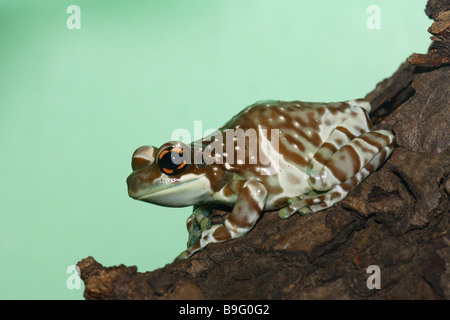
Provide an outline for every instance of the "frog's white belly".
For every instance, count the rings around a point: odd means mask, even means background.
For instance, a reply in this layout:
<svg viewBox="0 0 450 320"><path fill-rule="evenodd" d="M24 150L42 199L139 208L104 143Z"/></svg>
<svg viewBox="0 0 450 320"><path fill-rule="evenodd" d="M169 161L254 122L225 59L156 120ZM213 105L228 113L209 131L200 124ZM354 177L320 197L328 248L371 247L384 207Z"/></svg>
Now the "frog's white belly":
<svg viewBox="0 0 450 320"><path fill-rule="evenodd" d="M264 175L258 177L264 179L265 184L271 187L276 186L281 189L280 192L269 193L263 210L272 210L279 209L280 207L279 203L283 202L282 199L293 197L300 194L304 194L312 190L310 185L308 183L308 177L306 173L305 167L298 164L292 163L274 149L280 149L274 147L274 141L269 140L266 134L262 133L259 137L269 148L263 148L263 156L270 158L270 167L264 170ZM279 143L283 143L287 149L293 153L297 153L299 157L303 157L307 163L313 156L309 157L298 149L297 144L289 144L280 139ZM295 136L295 132L291 134Z"/></svg>

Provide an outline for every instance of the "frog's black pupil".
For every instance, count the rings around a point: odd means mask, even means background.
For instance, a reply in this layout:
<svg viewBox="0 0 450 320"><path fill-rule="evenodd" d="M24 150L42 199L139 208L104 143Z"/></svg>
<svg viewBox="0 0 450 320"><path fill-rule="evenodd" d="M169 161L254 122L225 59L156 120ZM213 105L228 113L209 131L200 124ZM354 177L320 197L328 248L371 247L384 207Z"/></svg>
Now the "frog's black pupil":
<svg viewBox="0 0 450 320"><path fill-rule="evenodd" d="M180 174L185 168L185 166L180 167L183 161L183 158L182 154L176 151L172 151L173 147L167 150L170 152L166 152L159 160L158 163L160 170L164 173L169 175L173 175Z"/></svg>

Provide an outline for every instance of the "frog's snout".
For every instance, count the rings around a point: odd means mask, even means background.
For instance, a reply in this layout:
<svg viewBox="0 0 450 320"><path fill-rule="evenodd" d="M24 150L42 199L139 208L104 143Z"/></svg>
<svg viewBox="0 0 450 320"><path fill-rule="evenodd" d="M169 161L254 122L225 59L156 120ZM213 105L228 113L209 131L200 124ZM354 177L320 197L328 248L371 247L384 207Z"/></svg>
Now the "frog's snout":
<svg viewBox="0 0 450 320"><path fill-rule="evenodd" d="M133 171L127 179L128 191L130 197L135 198L139 196L141 189L148 185L149 181L152 179L151 170L148 170L148 168L155 160L156 153L157 149L151 146L142 146L135 151L132 156L131 166Z"/></svg>
<svg viewBox="0 0 450 320"><path fill-rule="evenodd" d="M128 193L131 198L135 198L137 193L137 189L135 181L136 181L136 178L133 172L129 177L128 175L127 181L126 179L128 189Z"/></svg>
<svg viewBox="0 0 450 320"><path fill-rule="evenodd" d="M157 149L151 146L143 146L139 148L133 153L132 160L132 167L133 171L135 171L146 166L150 165L154 162Z"/></svg>
<svg viewBox="0 0 450 320"><path fill-rule="evenodd" d="M136 199L143 194L141 193L146 190L146 189L149 185L148 179L150 178L149 171L150 170L144 169L142 170L135 171L130 174L126 180L127 185L128 189L128 195L132 198Z"/></svg>

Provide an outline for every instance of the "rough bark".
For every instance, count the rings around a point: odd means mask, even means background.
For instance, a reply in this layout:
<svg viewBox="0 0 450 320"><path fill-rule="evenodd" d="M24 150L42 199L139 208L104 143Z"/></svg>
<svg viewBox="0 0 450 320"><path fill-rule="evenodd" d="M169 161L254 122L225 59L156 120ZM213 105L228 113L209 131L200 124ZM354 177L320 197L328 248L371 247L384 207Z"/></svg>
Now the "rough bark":
<svg viewBox="0 0 450 320"><path fill-rule="evenodd" d="M366 97L373 105L371 116L377 127L393 130L397 138L397 145L392 156L382 168L370 176L342 201L327 210L305 216L295 215L287 221L279 219L274 212L265 212L253 230L245 237L224 243L210 245L187 260L174 262L152 272L138 273L136 267L119 266L104 267L90 256L78 263L85 286L84 297L88 299L450 299L450 231L449 199L450 187L449 170L450 166L449 129L450 68L449 59L450 1L429 0L425 13L435 21L429 30L434 41L427 54L414 54L404 62L393 76L380 82ZM381 269L381 289L368 290L366 268L375 264ZM216 219L222 219L226 212L216 211Z"/></svg>

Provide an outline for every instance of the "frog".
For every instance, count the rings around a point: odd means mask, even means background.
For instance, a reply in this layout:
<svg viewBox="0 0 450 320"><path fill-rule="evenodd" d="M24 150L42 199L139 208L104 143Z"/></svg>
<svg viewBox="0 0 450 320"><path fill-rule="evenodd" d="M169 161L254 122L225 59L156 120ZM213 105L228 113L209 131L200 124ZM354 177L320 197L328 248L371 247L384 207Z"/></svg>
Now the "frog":
<svg viewBox="0 0 450 320"><path fill-rule="evenodd" d="M150 145L139 147L132 155L132 173L127 177L128 194L133 199L169 207L181 207L192 206L193 210L186 222L188 233L187 249L179 255L177 259L186 259L211 244L237 239L246 235L255 225L263 212L278 212L279 217L286 220L295 214L306 215L330 208L342 199L387 160L394 149L395 137L391 130L375 130L369 116L372 104L363 98L341 102L312 102L272 100L259 101L245 108L213 133L188 144L181 141L169 141L158 148ZM212 222L211 216L214 208L220 206L230 208L231 213L221 222Z"/></svg>

